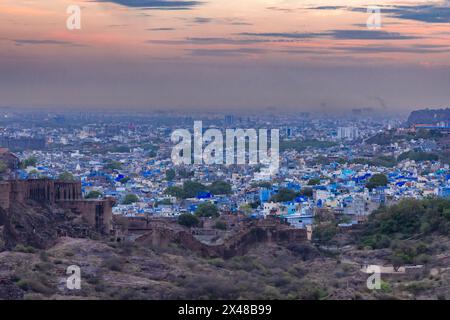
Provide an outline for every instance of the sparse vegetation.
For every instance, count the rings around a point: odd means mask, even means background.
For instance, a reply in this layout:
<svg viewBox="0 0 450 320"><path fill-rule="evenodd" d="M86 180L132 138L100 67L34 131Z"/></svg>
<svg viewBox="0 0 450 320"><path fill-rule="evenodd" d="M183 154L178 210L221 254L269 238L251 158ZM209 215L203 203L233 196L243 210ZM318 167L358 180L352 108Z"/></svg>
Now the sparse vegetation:
<svg viewBox="0 0 450 320"><path fill-rule="evenodd" d="M188 213L186 214L181 214L178 218L178 223L189 228L198 226L200 222L200 221L197 216Z"/></svg>

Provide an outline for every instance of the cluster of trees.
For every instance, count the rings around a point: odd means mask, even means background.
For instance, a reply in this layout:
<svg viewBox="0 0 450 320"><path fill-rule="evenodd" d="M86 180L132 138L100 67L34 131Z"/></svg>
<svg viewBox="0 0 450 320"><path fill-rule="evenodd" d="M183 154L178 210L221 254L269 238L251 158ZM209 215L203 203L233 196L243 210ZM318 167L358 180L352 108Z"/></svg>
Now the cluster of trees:
<svg viewBox="0 0 450 320"><path fill-rule="evenodd" d="M130 147L128 146L114 146L110 148L109 149L108 151L112 153L130 153Z"/></svg>
<svg viewBox="0 0 450 320"><path fill-rule="evenodd" d="M139 201L139 199L137 195L133 194L127 194L124 198L122 202L122 204L127 205L132 204Z"/></svg>
<svg viewBox="0 0 450 320"><path fill-rule="evenodd" d="M420 161L435 161L439 160L439 156L437 154L424 152L418 151L410 151L408 152L402 153L402 154L398 156L397 160L400 161L407 159L411 160Z"/></svg>
<svg viewBox="0 0 450 320"><path fill-rule="evenodd" d="M389 207L383 207L377 210L369 216L369 219L365 226L360 238L360 244L374 248L382 248L389 247L394 239L404 240L416 236L426 236L435 233L441 234L446 236L450 235L450 200L439 198L431 198L422 200L408 199L403 200L397 204Z"/></svg>
<svg viewBox="0 0 450 320"><path fill-rule="evenodd" d="M184 199L196 197L200 192L209 192L216 195L223 195L230 194L232 190L230 184L224 181L216 181L209 185L205 185L199 182L195 181L185 181L182 187L178 186L173 186L166 189L166 194L173 196L180 199Z"/></svg>
<svg viewBox="0 0 450 320"><path fill-rule="evenodd" d="M199 218L203 217L208 218L215 218L219 217L219 210L215 204L208 202L206 202L199 205L194 214L183 214L178 217L178 223L185 226L190 228L198 226L201 223ZM218 220L216 223L215 228L224 230L227 227L224 221Z"/></svg>
<svg viewBox="0 0 450 320"><path fill-rule="evenodd" d="M388 182L388 178L383 174L376 174L372 176L366 184L366 188L367 188L370 190L374 189L378 187L382 187L387 186Z"/></svg>
<svg viewBox="0 0 450 320"><path fill-rule="evenodd" d="M411 138L411 137L405 134L400 135L398 134L393 130L385 132L379 133L370 138L365 141L369 144L388 145L402 140L406 140Z"/></svg>
<svg viewBox="0 0 450 320"><path fill-rule="evenodd" d="M172 203L170 199L164 199L160 201L157 201L155 204L155 206L164 205L172 205Z"/></svg>
<svg viewBox="0 0 450 320"><path fill-rule="evenodd" d="M63 181L69 182L73 181L77 181L76 180L72 173L66 171L62 173L58 176L58 180Z"/></svg>
<svg viewBox="0 0 450 320"><path fill-rule="evenodd" d="M308 185L311 186L320 185L321 181L320 178L312 178L308 181Z"/></svg>
<svg viewBox="0 0 450 320"><path fill-rule="evenodd" d="M116 170L121 170L122 168L122 163L121 163L117 161L108 161L104 166L105 169L113 171Z"/></svg>
<svg viewBox="0 0 450 320"><path fill-rule="evenodd" d="M104 195L100 192L95 190L91 191L84 197L87 199L97 199L102 197Z"/></svg>
<svg viewBox="0 0 450 320"><path fill-rule="evenodd" d="M373 166L394 167L400 162L407 159L412 160L419 161L417 162L424 161L435 161L439 160L439 155L433 153L429 153L420 151L409 151L403 153L397 157L391 156L380 156L374 157L370 159L362 158L357 158L350 161L352 163L367 165Z"/></svg>
<svg viewBox="0 0 450 320"><path fill-rule="evenodd" d="M273 195L270 200L270 201L277 202L286 202L295 200L297 197L302 196L310 197L314 194L312 188L306 187L308 188L302 188L301 192L297 192L291 189L285 188L280 188L277 194Z"/></svg>
<svg viewBox="0 0 450 320"><path fill-rule="evenodd" d="M340 157L336 158L327 157L322 155L317 156L317 157L310 161L308 161L309 164L314 165L328 165L332 163L337 163L342 164L346 163L346 160L345 159Z"/></svg>
<svg viewBox="0 0 450 320"><path fill-rule="evenodd" d="M20 165L23 168L31 167L35 167L37 164L37 158L33 156L30 157L22 161Z"/></svg>
<svg viewBox="0 0 450 320"><path fill-rule="evenodd" d="M267 182L265 181L263 182L253 183L252 182L251 187L256 188L260 188L271 189L273 186L271 182Z"/></svg>
<svg viewBox="0 0 450 320"><path fill-rule="evenodd" d="M330 222L316 224L314 228L313 237L315 242L324 243L330 243L338 232L338 228L336 223L334 222L336 221L328 221Z"/></svg>
<svg viewBox="0 0 450 320"><path fill-rule="evenodd" d="M175 179L176 175L176 171L173 169L168 169L166 172L166 180L169 181L173 181Z"/></svg>
<svg viewBox="0 0 450 320"><path fill-rule="evenodd" d="M357 158L352 160L351 163L367 165L374 166L393 167L397 164L397 160L395 157L391 156L378 156L370 159L362 158Z"/></svg>
<svg viewBox="0 0 450 320"><path fill-rule="evenodd" d="M329 148L337 145L337 143L336 142L328 141L322 141L314 139L310 139L306 140L285 140L280 142L280 151L284 151L292 149L298 152L302 152L308 148Z"/></svg>

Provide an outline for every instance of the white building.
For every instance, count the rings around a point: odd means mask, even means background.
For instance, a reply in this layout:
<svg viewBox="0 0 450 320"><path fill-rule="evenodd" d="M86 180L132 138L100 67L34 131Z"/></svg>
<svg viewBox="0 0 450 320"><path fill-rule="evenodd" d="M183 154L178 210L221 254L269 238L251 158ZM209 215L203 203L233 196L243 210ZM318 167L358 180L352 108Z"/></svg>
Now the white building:
<svg viewBox="0 0 450 320"><path fill-rule="evenodd" d="M354 140L359 138L359 131L357 127L339 127L337 130L337 138L343 140Z"/></svg>

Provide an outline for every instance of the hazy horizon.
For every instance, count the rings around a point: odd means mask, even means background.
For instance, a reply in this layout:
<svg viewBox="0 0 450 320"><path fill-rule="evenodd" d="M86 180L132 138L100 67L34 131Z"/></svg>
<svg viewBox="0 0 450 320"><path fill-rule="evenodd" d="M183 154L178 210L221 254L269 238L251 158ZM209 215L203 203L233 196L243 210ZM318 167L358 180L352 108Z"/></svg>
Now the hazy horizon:
<svg viewBox="0 0 450 320"><path fill-rule="evenodd" d="M189 110L215 112L260 112L270 110L336 112L358 108L372 108L377 112L404 112L424 108L442 108L450 106L450 1L371 1L353 0L344 2L335 0L302 1L240 0L176 1L172 0L22 1L3 0L0 7L0 107L52 108L57 110L74 109ZM369 30L366 25L368 5L381 7L382 29ZM68 5L79 5L81 9L81 30L67 30Z"/></svg>

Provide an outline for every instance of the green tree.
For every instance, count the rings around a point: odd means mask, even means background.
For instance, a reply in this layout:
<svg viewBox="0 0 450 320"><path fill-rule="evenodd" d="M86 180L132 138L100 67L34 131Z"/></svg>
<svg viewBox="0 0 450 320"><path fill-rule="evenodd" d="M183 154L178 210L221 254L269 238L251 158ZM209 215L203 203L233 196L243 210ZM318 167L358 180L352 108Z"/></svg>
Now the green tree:
<svg viewBox="0 0 450 320"><path fill-rule="evenodd" d="M313 195L313 189L308 187L306 188L302 188L299 194L302 196L307 197L312 197Z"/></svg>
<svg viewBox="0 0 450 320"><path fill-rule="evenodd" d="M192 198L197 196L199 192L207 191L207 190L206 186L196 181L185 181L183 185L184 198Z"/></svg>
<svg viewBox="0 0 450 320"><path fill-rule="evenodd" d="M308 183L309 186L319 185L320 183L320 178L313 178L309 180Z"/></svg>
<svg viewBox="0 0 450 320"><path fill-rule="evenodd" d="M221 220L220 220L216 221L216 222L214 226L215 229L221 230L225 230L227 229L227 225L225 221Z"/></svg>
<svg viewBox="0 0 450 320"><path fill-rule="evenodd" d="M24 160L21 164L22 168L33 167L35 167L37 165L37 161L36 157L32 156Z"/></svg>
<svg viewBox="0 0 450 320"><path fill-rule="evenodd" d="M87 199L97 199L102 197L102 193L98 191L94 190L92 191L91 191L84 197Z"/></svg>
<svg viewBox="0 0 450 320"><path fill-rule="evenodd" d="M170 186L172 187L168 187L165 191L166 194L172 196L177 197L175 198L181 199L185 198L185 194L183 188L178 186Z"/></svg>
<svg viewBox="0 0 450 320"><path fill-rule="evenodd" d="M0 174L5 173L8 169L8 167L5 162L0 160Z"/></svg>
<svg viewBox="0 0 450 320"><path fill-rule="evenodd" d="M134 203L139 201L139 198L134 194L127 194L124 198L122 203L125 205L133 204Z"/></svg>
<svg viewBox="0 0 450 320"><path fill-rule="evenodd" d="M74 181L76 180L72 173L66 171L62 173L58 176L58 180L68 182Z"/></svg>
<svg viewBox="0 0 450 320"><path fill-rule="evenodd" d="M376 174L372 176L366 184L366 187L370 190L371 190L378 187L387 186L388 182L388 178L383 174Z"/></svg>
<svg viewBox="0 0 450 320"><path fill-rule="evenodd" d="M296 198L297 194L296 192L290 189L286 188L280 188L277 194L273 196L272 195L271 201L278 202L285 202L294 200Z"/></svg>
<svg viewBox="0 0 450 320"><path fill-rule="evenodd" d="M383 248L389 246L393 239L403 240L419 235L422 237L434 233L439 233L443 235L450 234L450 200L439 198L431 198L422 200L408 199L404 199L397 204L389 207L383 207L373 212L364 226L360 239L360 244L364 246L369 246L373 248ZM411 256L411 249L401 251L402 256ZM417 253L425 253L421 247Z"/></svg>
<svg viewBox="0 0 450 320"><path fill-rule="evenodd" d="M232 190L231 185L228 183L224 181L215 181L210 185L208 189L212 194L219 195L226 195L231 194Z"/></svg>
<svg viewBox="0 0 450 320"><path fill-rule="evenodd" d="M266 182L252 183L251 186L255 188L258 187L267 189L271 189L272 187L272 183L270 182L268 182L264 181Z"/></svg>
<svg viewBox="0 0 450 320"><path fill-rule="evenodd" d="M439 158L439 156L433 153L429 153L420 151L409 151L404 153L403 153L398 157L398 161L402 161L403 160L408 159L420 162L421 161L437 161Z"/></svg>
<svg viewBox="0 0 450 320"><path fill-rule="evenodd" d="M123 184L125 184L131 180L131 178L127 177L125 177L119 180L119 182Z"/></svg>
<svg viewBox="0 0 450 320"><path fill-rule="evenodd" d="M178 218L178 223L189 228L198 226L200 222L200 221L197 216L190 214L181 214Z"/></svg>
<svg viewBox="0 0 450 320"><path fill-rule="evenodd" d="M338 230L337 229L336 225L333 223L322 223L317 225L314 229L313 236L315 241L318 241L324 243L328 243L332 241Z"/></svg>
<svg viewBox="0 0 450 320"><path fill-rule="evenodd" d="M187 170L183 168L179 170L178 169L178 173L181 178L190 178L194 176L194 172L192 171Z"/></svg>
<svg viewBox="0 0 450 320"><path fill-rule="evenodd" d="M166 180L169 181L173 181L175 179L176 175L176 173L174 169L168 169L166 172Z"/></svg>
<svg viewBox="0 0 450 320"><path fill-rule="evenodd" d="M122 168L122 164L120 162L116 161L108 161L104 166L105 169L110 170L121 170Z"/></svg>
<svg viewBox="0 0 450 320"><path fill-rule="evenodd" d="M216 205L209 202L207 202L199 205L195 213L198 217L218 217L219 215L218 209Z"/></svg>
<svg viewBox="0 0 450 320"><path fill-rule="evenodd" d="M308 140L284 140L280 142L280 151L284 151L292 149L298 152L301 152L308 148L320 149L323 148L329 148L337 145L337 143L336 142L328 141L321 141L319 140L312 139Z"/></svg>
<svg viewBox="0 0 450 320"><path fill-rule="evenodd" d="M250 215L252 213L253 209L251 205L249 204L244 204L240 206L239 210L243 212L246 215Z"/></svg>

